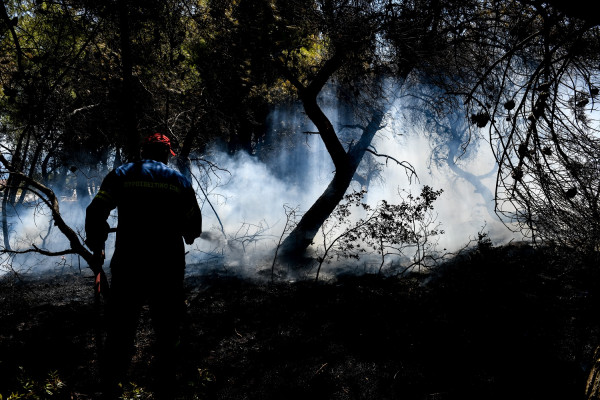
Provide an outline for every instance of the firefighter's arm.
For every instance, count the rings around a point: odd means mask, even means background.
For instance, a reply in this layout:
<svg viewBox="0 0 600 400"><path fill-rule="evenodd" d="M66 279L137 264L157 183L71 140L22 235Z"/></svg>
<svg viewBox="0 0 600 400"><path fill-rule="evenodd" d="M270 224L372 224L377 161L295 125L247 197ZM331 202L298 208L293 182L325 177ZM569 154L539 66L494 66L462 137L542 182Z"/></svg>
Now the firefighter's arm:
<svg viewBox="0 0 600 400"><path fill-rule="evenodd" d="M116 207L115 194L115 181L116 177L113 173L109 173L103 182L100 189L86 210L85 228L86 234L86 238L85 242L89 249L96 255L100 256L104 248L104 243L107 239L110 227L107 221L110 211Z"/></svg>
<svg viewBox="0 0 600 400"><path fill-rule="evenodd" d="M89 265L96 276L96 290L100 291L100 280L102 277L102 268L104 261L104 244L107 238L109 227L106 220L110 211L106 212L106 206L95 198L86 210L86 219L85 224L86 234L86 238L85 242L88 247L93 253L93 257Z"/></svg>
<svg viewBox="0 0 600 400"><path fill-rule="evenodd" d="M85 242L89 249L95 254L99 254L104 247L104 244L108 236L109 230L109 224L107 223L107 219L110 212L105 206L95 199L94 199L86 210L86 218L85 222L86 238Z"/></svg>
<svg viewBox="0 0 600 400"><path fill-rule="evenodd" d="M186 244L191 245L197 237L198 238L202 232L202 216L194 191L190 188L186 193L184 200L186 212L183 219L183 237Z"/></svg>

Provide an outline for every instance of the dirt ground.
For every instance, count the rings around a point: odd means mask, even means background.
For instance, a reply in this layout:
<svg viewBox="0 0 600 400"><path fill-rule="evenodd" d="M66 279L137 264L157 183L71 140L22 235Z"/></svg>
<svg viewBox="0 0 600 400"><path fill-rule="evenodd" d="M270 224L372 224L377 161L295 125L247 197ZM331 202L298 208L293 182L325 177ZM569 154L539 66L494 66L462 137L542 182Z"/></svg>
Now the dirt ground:
<svg viewBox="0 0 600 400"><path fill-rule="evenodd" d="M583 399L587 376L595 347L600 344L600 277L596 262L575 262L572 256L560 257L549 251L535 251L527 246L510 246L471 252L429 274L399 278L368 275L342 275L328 282L303 281L270 283L246 280L218 272L207 276L191 276L186 280L188 312L176 387L172 388L174 399ZM23 390L23 377L40 383L54 370L67 387L51 398L98 399L96 340L102 333L102 319L93 299L91 273L70 272L42 277L5 277L0 283L0 393L7 397L10 391ZM130 377L138 389L136 398L150 399L148 371L152 356L152 332L147 313L143 313Z"/></svg>

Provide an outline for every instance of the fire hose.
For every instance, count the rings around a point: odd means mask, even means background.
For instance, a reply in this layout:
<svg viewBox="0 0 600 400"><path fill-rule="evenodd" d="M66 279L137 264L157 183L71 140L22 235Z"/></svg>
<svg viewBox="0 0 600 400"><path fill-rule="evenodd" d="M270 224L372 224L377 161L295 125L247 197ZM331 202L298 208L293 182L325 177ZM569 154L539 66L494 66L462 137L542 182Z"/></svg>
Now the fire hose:
<svg viewBox="0 0 600 400"><path fill-rule="evenodd" d="M103 269L103 265L105 260L105 248L103 243L102 248L93 252L92 260L89 265L95 277L94 285L94 289L95 299L98 303L101 295L107 301L110 293L110 289L107 277ZM116 228L109 228L108 233L116 232Z"/></svg>
<svg viewBox="0 0 600 400"><path fill-rule="evenodd" d="M90 266L95 276L94 286L94 290L95 296L99 300L100 295L107 301L110 293L110 289L107 277L103 269L103 266L105 258L105 252L104 248L99 251L94 253L92 262Z"/></svg>

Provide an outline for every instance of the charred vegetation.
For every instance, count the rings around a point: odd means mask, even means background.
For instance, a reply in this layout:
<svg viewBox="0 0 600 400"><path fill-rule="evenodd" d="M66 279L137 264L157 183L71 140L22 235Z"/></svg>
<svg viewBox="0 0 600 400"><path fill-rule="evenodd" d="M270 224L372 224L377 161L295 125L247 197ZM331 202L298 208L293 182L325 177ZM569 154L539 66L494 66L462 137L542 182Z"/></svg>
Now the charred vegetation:
<svg viewBox="0 0 600 400"><path fill-rule="evenodd" d="M582 398L588 374L594 365L593 351L600 335L598 287L598 273L594 260L575 259L572 254L518 243L493 248L483 237L475 248L465 251L428 274L393 278L371 275L345 274L331 281L263 282L218 273L190 276L186 279L188 315L183 337L177 386L172 388L173 399L196 398L200 399L353 398L405 399ZM54 370L64 385L53 398L98 399L96 350L95 343L102 317L92 302L92 279L87 273L73 273L44 276L3 277L0 314L1 394L22 390L19 379L24 374L31 381L42 382ZM137 389L138 398L153 398L147 373L151 360L152 332L146 312L141 317L136 354L130 372L129 393Z"/></svg>

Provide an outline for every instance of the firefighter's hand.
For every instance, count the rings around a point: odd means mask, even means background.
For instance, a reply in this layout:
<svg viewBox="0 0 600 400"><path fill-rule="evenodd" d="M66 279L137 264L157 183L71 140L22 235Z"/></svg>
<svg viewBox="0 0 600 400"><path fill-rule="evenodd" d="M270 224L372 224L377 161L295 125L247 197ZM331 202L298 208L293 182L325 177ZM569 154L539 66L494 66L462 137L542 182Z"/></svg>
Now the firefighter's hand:
<svg viewBox="0 0 600 400"><path fill-rule="evenodd" d="M103 221L100 226L94 229L88 230L86 227L87 237L85 243L91 251L95 251L104 247L104 244L108 237L108 235L111 230L110 226L107 221Z"/></svg>
<svg viewBox="0 0 600 400"><path fill-rule="evenodd" d="M189 245L193 244L196 238L200 237L200 234L184 234L183 236L185 243Z"/></svg>
<svg viewBox="0 0 600 400"><path fill-rule="evenodd" d="M190 245L194 243L195 237L186 235L185 237L184 235L184 240L186 244Z"/></svg>
<svg viewBox="0 0 600 400"><path fill-rule="evenodd" d="M93 272L97 274L101 271L102 271L102 267L104 262L105 256L104 249L99 249L101 250L95 250L93 253L91 261L90 266Z"/></svg>
<svg viewBox="0 0 600 400"><path fill-rule="evenodd" d="M94 259L103 263L105 258L105 253L104 249L98 249L93 252L93 257Z"/></svg>

